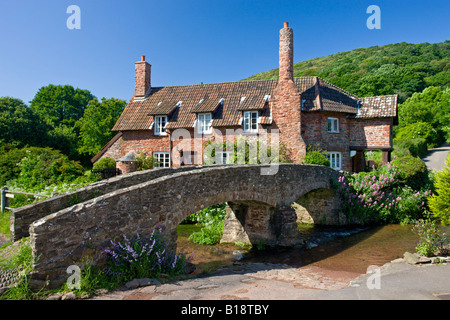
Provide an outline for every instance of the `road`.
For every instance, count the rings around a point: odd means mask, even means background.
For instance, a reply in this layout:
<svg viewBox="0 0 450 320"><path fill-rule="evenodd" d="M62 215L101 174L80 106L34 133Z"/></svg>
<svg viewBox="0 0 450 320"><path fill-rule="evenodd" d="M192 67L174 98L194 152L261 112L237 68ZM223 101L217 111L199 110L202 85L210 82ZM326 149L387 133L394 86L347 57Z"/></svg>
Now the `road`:
<svg viewBox="0 0 450 320"><path fill-rule="evenodd" d="M377 269L373 272L363 275L335 272L328 273L324 270L309 267L295 268L283 265L260 263L245 264L240 266L227 267L202 277L178 281L165 284L147 286L131 290L120 290L92 298L92 300L175 300L179 301L208 300L344 300L450 300L450 264L430 265L412 265L407 263L402 259L397 259Z"/></svg>
<svg viewBox="0 0 450 320"><path fill-rule="evenodd" d="M450 144L446 143L442 144L439 148L431 149L428 153L423 159L429 169L437 170L441 170L445 165L446 160L447 156L450 151Z"/></svg>

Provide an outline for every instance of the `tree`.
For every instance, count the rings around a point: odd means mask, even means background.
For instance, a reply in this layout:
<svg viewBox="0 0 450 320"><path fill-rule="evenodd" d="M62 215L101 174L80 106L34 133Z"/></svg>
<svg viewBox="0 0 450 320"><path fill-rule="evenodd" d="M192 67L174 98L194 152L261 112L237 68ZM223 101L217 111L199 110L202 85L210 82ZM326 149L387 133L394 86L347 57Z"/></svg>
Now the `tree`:
<svg viewBox="0 0 450 320"><path fill-rule="evenodd" d="M125 107L127 102L124 100L113 98L107 99L103 97L101 103L96 99L92 99L89 103L85 111L84 116L76 123L80 130L80 144L78 150L80 153L92 156L96 154L115 134L111 130L117 120Z"/></svg>
<svg viewBox="0 0 450 320"><path fill-rule="evenodd" d="M55 128L61 125L65 125L71 127L83 116L85 108L94 97L88 90L76 89L69 85L56 85L50 84L47 86L41 87L31 102L30 108L42 117L51 127Z"/></svg>
<svg viewBox="0 0 450 320"><path fill-rule="evenodd" d="M438 146L444 141L439 133L431 124L424 122L415 122L399 129L396 132L394 140L394 144L400 141L421 138L425 139L427 143L428 148L433 148Z"/></svg>
<svg viewBox="0 0 450 320"><path fill-rule="evenodd" d="M441 220L444 225L450 225L450 154L447 158L446 165L443 169L436 174L436 179L435 183L437 195L432 195L429 199L429 205L433 216Z"/></svg>
<svg viewBox="0 0 450 320"><path fill-rule="evenodd" d="M23 147L27 145L36 146L42 146L46 138L46 132L48 128L38 115L21 100L16 98L8 97L0 97L0 125L1 139L4 144L8 144L17 147Z"/></svg>
<svg viewBox="0 0 450 320"><path fill-rule="evenodd" d="M398 111L399 115L399 127L405 127L418 122L426 122L434 128L445 133L447 140L450 140L450 88L436 87L432 86L426 88L421 92L417 92L415 93L403 103L399 105Z"/></svg>

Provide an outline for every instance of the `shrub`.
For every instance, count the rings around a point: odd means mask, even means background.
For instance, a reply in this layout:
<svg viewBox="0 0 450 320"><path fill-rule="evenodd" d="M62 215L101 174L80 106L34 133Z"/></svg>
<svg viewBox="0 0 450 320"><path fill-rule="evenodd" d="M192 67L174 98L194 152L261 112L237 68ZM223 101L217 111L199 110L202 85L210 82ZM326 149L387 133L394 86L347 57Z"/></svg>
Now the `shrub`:
<svg viewBox="0 0 450 320"><path fill-rule="evenodd" d="M103 250L108 257L107 266L104 270L105 274L119 283L123 283L136 278L158 278L163 273L170 275L185 273L189 259L184 253L177 254L166 247L167 241L159 226L155 228L150 236L137 235L130 239L123 235L123 240L120 242L111 241L111 248Z"/></svg>
<svg viewBox="0 0 450 320"><path fill-rule="evenodd" d="M400 157L410 155L416 157L422 157L426 155L428 150L428 146L426 140L423 138L418 138L414 139L394 140L394 148L393 157Z"/></svg>
<svg viewBox="0 0 450 320"><path fill-rule="evenodd" d="M419 235L419 241L416 247L416 251L420 254L425 256L444 255L448 255L448 250L445 246L448 244L449 240L445 233L438 229L436 222L430 219L420 219L415 221L413 227L413 231Z"/></svg>
<svg viewBox="0 0 450 320"><path fill-rule="evenodd" d="M20 171L19 172L15 179L10 180L13 184L21 186L24 189L30 191L42 189L49 185L60 183L69 183L76 180L80 177L84 176L85 170L79 163L68 159L68 157L56 150L49 148L29 148L25 150L25 156L16 164Z"/></svg>
<svg viewBox="0 0 450 320"><path fill-rule="evenodd" d="M445 225L450 225L450 155L448 155L446 163L447 167L445 167L440 171L436 173L435 178L436 195L432 195L429 199L429 205L433 216L441 221Z"/></svg>
<svg viewBox="0 0 450 320"><path fill-rule="evenodd" d="M20 168L18 164L26 155L26 149L11 149L11 150L1 155L0 156L0 186L5 186L6 182L14 179L20 174Z"/></svg>
<svg viewBox="0 0 450 320"><path fill-rule="evenodd" d="M216 163L216 152L224 152L228 150L233 150L233 157L228 160L229 164L249 164L287 163L291 162L287 154L287 150L285 146L281 144L278 147L278 154L274 153L271 146L265 143L261 143L257 140L248 141L244 138L239 138L234 142L209 141L205 145L203 153L203 163L208 165Z"/></svg>
<svg viewBox="0 0 450 320"><path fill-rule="evenodd" d="M428 148L433 148L439 146L443 142L437 130L433 128L431 124L424 122L417 122L408 125L399 129L395 135L394 142L404 140L408 140L412 139L413 140L418 138L422 138L426 140Z"/></svg>
<svg viewBox="0 0 450 320"><path fill-rule="evenodd" d="M429 171L425 163L421 159L411 156L407 156L403 157L394 159L391 163L399 169L400 173L399 178L401 183L409 186L415 190L419 190L425 188L430 188Z"/></svg>
<svg viewBox="0 0 450 320"><path fill-rule="evenodd" d="M221 239L223 232L223 226L224 220L226 213L226 203L215 205L204 209L190 216L187 221L190 222L199 223L203 225L202 230L195 232L190 235L189 240L195 243L201 244L212 245L219 243Z"/></svg>
<svg viewBox="0 0 450 320"><path fill-rule="evenodd" d="M423 191L416 191L409 187L403 185L400 178L401 172L396 166L390 163L377 170L367 173L361 173L350 175L340 177L339 181L343 186L343 209L349 218L354 217L358 218L363 223L403 223L420 217L426 206L426 197L432 192L429 190Z"/></svg>
<svg viewBox="0 0 450 320"><path fill-rule="evenodd" d="M327 157L327 153L312 146L308 146L305 157L304 162L306 164L312 164L323 165L328 167L330 166L330 162L328 158Z"/></svg>
<svg viewBox="0 0 450 320"><path fill-rule="evenodd" d="M116 162L113 158L107 157L105 158L101 158L98 162L94 163L93 168L94 169L109 169L116 168Z"/></svg>
<svg viewBox="0 0 450 320"><path fill-rule="evenodd" d="M200 231L192 233L189 237L189 240L195 243L203 245L214 245L220 242L223 232L223 227L224 221L218 221L203 227Z"/></svg>
<svg viewBox="0 0 450 320"><path fill-rule="evenodd" d="M139 171L144 170L153 169L155 165L157 162L155 158L146 156L144 153L140 153L140 155L135 159L136 169L137 170Z"/></svg>

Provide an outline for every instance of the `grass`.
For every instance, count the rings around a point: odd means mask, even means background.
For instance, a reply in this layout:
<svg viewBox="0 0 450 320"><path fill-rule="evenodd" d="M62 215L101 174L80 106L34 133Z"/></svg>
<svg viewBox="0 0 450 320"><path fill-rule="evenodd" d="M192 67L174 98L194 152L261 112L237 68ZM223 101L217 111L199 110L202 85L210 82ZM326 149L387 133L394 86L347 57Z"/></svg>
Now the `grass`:
<svg viewBox="0 0 450 320"><path fill-rule="evenodd" d="M10 215L9 211L8 211L4 213L0 213L0 234L4 234L8 239L10 235Z"/></svg>
<svg viewBox="0 0 450 320"><path fill-rule="evenodd" d="M0 260L0 267L4 270L12 271L13 270L17 271L18 275L18 279L16 285L7 290L0 298L0 300L30 300L36 298L36 294L29 290L28 275L33 269L33 261L31 248L29 244L29 238L24 238L20 241L18 250L11 255L5 255L9 258L4 258Z"/></svg>

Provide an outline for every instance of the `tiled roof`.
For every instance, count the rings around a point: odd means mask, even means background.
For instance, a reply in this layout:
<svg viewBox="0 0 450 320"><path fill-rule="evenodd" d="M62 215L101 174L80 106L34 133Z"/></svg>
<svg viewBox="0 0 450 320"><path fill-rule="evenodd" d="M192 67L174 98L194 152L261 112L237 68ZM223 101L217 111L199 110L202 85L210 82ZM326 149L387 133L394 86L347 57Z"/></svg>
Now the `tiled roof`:
<svg viewBox="0 0 450 320"><path fill-rule="evenodd" d="M279 80L258 80L256 81L242 81L222 83L159 87L151 88L148 97L143 100L131 100L114 126L112 131L139 130L148 130L153 120L153 116L160 114L171 114L166 129L189 128L193 126L196 119L196 113L207 112L213 112L212 127L239 126L243 111L250 110L260 110L260 124L271 124L270 113L271 104L266 101L267 96L272 94ZM318 77L302 77L293 79L302 97L302 111L328 111L348 113L359 118L370 117L393 117L396 113L396 96L358 98ZM180 107L176 108L178 101L182 101Z"/></svg>
<svg viewBox="0 0 450 320"><path fill-rule="evenodd" d="M149 115L168 115L172 113L178 105L179 101L171 101L165 100L167 101L161 101L154 106L154 107L150 109Z"/></svg>
<svg viewBox="0 0 450 320"><path fill-rule="evenodd" d="M358 113L354 118L364 118L387 117L395 117L397 114L397 103L398 95L385 95L387 96L366 97L360 98L361 102L361 106Z"/></svg>

